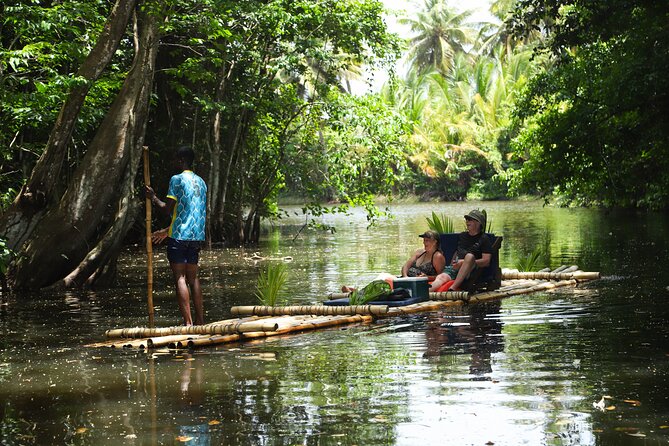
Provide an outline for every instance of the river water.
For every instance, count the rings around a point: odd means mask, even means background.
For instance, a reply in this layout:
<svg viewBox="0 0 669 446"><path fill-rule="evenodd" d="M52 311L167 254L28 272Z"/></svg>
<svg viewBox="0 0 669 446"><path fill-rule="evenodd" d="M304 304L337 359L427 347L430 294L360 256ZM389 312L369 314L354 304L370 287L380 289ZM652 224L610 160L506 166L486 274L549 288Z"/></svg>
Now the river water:
<svg viewBox="0 0 669 446"><path fill-rule="evenodd" d="M400 318L191 351L156 350L151 353L83 347L102 339L105 329L146 325L145 282L146 259L140 247L129 247L120 262L121 287L103 291L2 296L0 308L0 444L30 444L151 445L155 444L242 445L657 445L669 444L669 229L665 214L619 213L588 209L547 209L536 203L489 202L391 205L393 216L368 229L365 214L327 215L319 222L336 226L334 233L303 228L304 220L292 208L279 225L267 229L259 246L245 249L215 249L202 252L202 280L208 321L226 319L232 305L253 304L257 272L269 262L289 260L287 292L292 303L318 303L343 284L364 285L380 271L395 272L422 241L416 236L426 229L426 219L432 210L453 216L459 230L464 214L475 206L488 210L494 233L505 236L499 258L503 267L513 267L518 258L539 247L549 255L544 266L578 265L585 271L601 271L602 280L548 292L512 297L490 304L419 314ZM158 327L180 323L164 252L155 253L155 301ZM270 260L254 260L254 252Z"/></svg>

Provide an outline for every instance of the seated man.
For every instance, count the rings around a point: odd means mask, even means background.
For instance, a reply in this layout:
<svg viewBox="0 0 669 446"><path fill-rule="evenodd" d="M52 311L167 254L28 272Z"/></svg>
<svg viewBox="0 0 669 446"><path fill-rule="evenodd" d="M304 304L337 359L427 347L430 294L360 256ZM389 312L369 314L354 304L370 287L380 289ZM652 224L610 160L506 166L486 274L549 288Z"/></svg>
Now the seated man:
<svg viewBox="0 0 669 446"><path fill-rule="evenodd" d="M462 284L476 268L483 268L489 266L492 255L492 248L491 243L488 237L484 236L484 232L486 221L484 214L478 210L473 210L465 216L467 230L459 234L457 249L454 254L450 265L445 267L443 272L437 276L431 286L431 290L438 290L447 282L454 280L449 289L452 291L459 291Z"/></svg>

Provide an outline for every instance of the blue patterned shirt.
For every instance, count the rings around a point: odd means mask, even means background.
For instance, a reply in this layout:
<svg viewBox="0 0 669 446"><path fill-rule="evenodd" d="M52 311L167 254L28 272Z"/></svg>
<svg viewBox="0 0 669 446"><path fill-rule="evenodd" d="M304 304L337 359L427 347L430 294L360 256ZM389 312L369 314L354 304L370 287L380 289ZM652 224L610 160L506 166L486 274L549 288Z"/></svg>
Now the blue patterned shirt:
<svg viewBox="0 0 669 446"><path fill-rule="evenodd" d="M168 236L176 240L195 241L205 241L205 235L206 203L207 187L203 179L189 170L184 170L181 174L173 176L170 180L167 197L176 201L171 223L169 229Z"/></svg>

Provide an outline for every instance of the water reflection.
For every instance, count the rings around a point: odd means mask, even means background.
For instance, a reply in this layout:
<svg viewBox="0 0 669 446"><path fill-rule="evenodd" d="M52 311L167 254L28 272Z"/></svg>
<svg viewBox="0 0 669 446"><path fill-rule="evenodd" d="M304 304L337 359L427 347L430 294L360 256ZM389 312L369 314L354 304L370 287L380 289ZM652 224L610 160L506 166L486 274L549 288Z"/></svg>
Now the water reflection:
<svg viewBox="0 0 669 446"><path fill-rule="evenodd" d="M464 314L439 312L428 314L426 318L426 350L424 354L426 358L457 354L470 355L470 361L469 372L474 380L492 380L491 374L492 370L491 359L492 354L503 351L504 347L502 332L502 324L498 316L502 303L498 301L472 307Z"/></svg>
<svg viewBox="0 0 669 446"><path fill-rule="evenodd" d="M179 425L178 440L190 444L200 446L205 446L210 444L210 434L208 421L203 408L204 398L204 371L202 362L195 358L190 354L185 354L183 369L180 377L181 407L176 411L175 422Z"/></svg>

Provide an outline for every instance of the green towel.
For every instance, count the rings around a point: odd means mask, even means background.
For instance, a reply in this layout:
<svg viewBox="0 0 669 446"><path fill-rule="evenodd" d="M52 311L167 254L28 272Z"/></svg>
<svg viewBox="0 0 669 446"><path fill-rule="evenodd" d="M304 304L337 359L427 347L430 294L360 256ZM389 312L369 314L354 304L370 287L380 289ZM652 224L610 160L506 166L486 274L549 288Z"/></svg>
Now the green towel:
<svg viewBox="0 0 669 446"><path fill-rule="evenodd" d="M368 302L373 301L386 296L390 294L392 290L389 283L383 280L375 280L370 283L360 290L354 290L349 297L349 305L362 305Z"/></svg>

